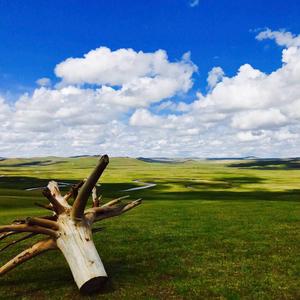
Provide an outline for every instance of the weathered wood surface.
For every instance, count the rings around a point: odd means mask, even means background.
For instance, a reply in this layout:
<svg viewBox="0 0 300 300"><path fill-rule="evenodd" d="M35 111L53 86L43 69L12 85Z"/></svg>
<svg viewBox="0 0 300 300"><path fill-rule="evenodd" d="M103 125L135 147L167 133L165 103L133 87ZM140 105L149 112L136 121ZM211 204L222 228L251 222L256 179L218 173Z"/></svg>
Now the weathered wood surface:
<svg viewBox="0 0 300 300"><path fill-rule="evenodd" d="M77 285L80 290L87 293L100 289L107 278L107 274L93 241L92 233L100 231L102 228L92 228L93 224L98 221L111 217L117 216L137 206L141 203L141 199L124 204L120 202L129 196L120 197L105 204L99 205L102 201L101 196L97 196L96 184L109 162L108 156L104 155L100 159L97 165L88 178L73 186L69 192L63 196L60 191L58 185L55 181L50 181L47 187L43 191L43 195L49 200L50 204L46 205L42 204L37 205L51 211L53 215L41 217L29 217L24 220L17 220L9 225L0 226L0 239L5 239L16 234L28 233L27 235L9 243L1 251L21 241L37 235L42 235L44 239L36 243L16 256L0 268L0 277L24 262L46 251L50 250L59 249L62 253L67 261ZM91 193L93 202L92 208L86 208L87 203ZM68 201L72 196L75 200L71 206Z"/></svg>

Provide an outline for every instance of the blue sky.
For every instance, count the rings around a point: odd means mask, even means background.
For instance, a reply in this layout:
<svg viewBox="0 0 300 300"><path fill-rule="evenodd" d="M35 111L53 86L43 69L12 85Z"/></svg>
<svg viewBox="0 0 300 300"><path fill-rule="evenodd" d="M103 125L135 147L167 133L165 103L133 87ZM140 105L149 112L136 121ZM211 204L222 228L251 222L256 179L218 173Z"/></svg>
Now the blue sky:
<svg viewBox="0 0 300 300"><path fill-rule="evenodd" d="M98 149L108 152L111 148L113 155L155 155L162 154L168 156L220 156L227 155L292 156L297 154L298 126L298 117L289 115L282 106L283 96L276 102L269 103L270 94L266 99L263 106L257 105L259 96L270 93L253 84L254 77L269 81L260 85L268 85L274 76L262 79L272 73L281 74L280 69L285 63L282 59L283 51L295 46L298 51L297 37L300 32L300 1L230 1L226 0L130 1L10 1L1 0L0 5L0 90L3 123L8 136L3 136L0 146L0 155L21 155L24 144L28 145L27 155L65 154L67 146L59 145L55 148L48 145L47 138L54 123L60 138L69 139L72 146L69 154L93 153ZM108 81L102 80L103 65L91 58L91 63L98 69L95 74L87 71L85 62L75 69L67 63L69 58L79 58L100 47L105 47L111 51L106 58L115 66L109 70L118 77L115 61L118 50L132 48L135 56L140 51L152 55L146 73L132 73L132 79L111 77ZM85 131L88 124L79 113L66 113L63 107L51 124L39 127L40 117L32 118L33 112L27 107L36 107L45 101L45 109L51 114L60 110L51 97L59 97L60 105L67 102L76 106L78 102L88 104L84 99L93 90L91 105L104 105L106 115L111 116L109 121L100 113L99 122L88 128L91 141L75 140L73 130ZM164 78L164 85L153 86L153 90L129 100L125 97L146 86L139 83L143 78L149 80ZM110 121L115 123L114 140L105 135L91 133L104 128ZM244 115L249 118L255 114L260 125L239 124ZM179 137L190 130L190 137L184 147L169 136ZM182 128L179 133L174 124L173 132L166 124L189 121L192 125ZM220 104L223 85L229 88L223 92L228 95L239 86L240 90ZM136 149L124 150L118 142L123 139L125 145L137 142ZM165 63L165 70L153 71L151 66L159 61ZM178 87L169 73L174 72L172 64L178 68ZM157 138L150 147L147 140L155 130L163 134L157 134ZM247 108L237 105L231 109L233 98L239 103L250 103ZM65 113L71 118L78 117L78 123L69 123L64 119ZM32 145L23 135L30 137L33 132L38 132ZM164 50L166 58L158 58L154 54L160 49ZM215 83L208 83L208 73L214 70L211 74L217 78ZM110 87L113 101L109 104L105 94ZM143 67L148 55L134 61ZM293 61L289 61L289 67L297 68L297 58L293 57ZM242 75L252 79L240 87ZM9 114L11 119L16 118L16 126L4 119ZM122 53L118 59L126 65L127 56ZM289 102L296 103L298 95L292 93ZM222 140L222 136L233 137L232 144ZM81 106L80 111L89 118L89 110ZM73 70L83 73L82 77L72 77ZM249 95L256 95L247 100L243 92L249 88ZM162 89L166 87L166 92L157 96L155 89ZM283 149L286 142L291 143L290 152ZM259 32L266 32L267 28L271 31L258 39ZM288 42L279 38L290 33ZM36 84L39 78L47 78L44 83ZM189 59L181 57L187 52L191 53ZM272 125L267 119L277 119ZM238 71L243 65L249 65L252 69L245 67ZM130 132L130 138L125 137L125 132ZM72 95L66 101L65 94ZM98 50L101 56L106 51ZM257 69L261 74L253 75ZM37 100L39 96L48 100ZM38 123L30 123L33 118ZM58 72L56 66L61 66Z"/></svg>
<svg viewBox="0 0 300 300"><path fill-rule="evenodd" d="M198 5L192 8L187 0L167 1L26 1L1 0L0 5L0 71L2 78L0 85L2 91L8 90L12 93L20 93L35 87L35 81L41 77L49 77L55 79L53 68L57 63L69 57L77 57L100 46L106 46L112 49L127 48L152 52L158 49L166 50L171 60L179 59L184 52L191 51L193 62L199 67L199 73L194 75L197 80L195 87L205 88L207 72L216 65L221 65L227 75L233 75L241 64L246 62L266 72L274 71L280 64L281 50L271 43L261 45L254 38L255 34L251 30L268 27L275 29L285 28L293 32L300 32L300 22L299 17L300 1L256 1L200 0Z"/></svg>

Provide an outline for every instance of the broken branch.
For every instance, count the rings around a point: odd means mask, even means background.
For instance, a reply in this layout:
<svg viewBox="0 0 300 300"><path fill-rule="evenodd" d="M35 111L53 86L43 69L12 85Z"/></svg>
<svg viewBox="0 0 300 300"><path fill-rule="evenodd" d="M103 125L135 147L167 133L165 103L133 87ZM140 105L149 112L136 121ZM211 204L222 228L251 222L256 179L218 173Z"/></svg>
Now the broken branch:
<svg viewBox="0 0 300 300"><path fill-rule="evenodd" d="M123 196L110 201L107 203L106 203L100 207L105 207L112 206L122 201L122 200L127 198L131 196L127 195L125 196Z"/></svg>
<svg viewBox="0 0 300 300"><path fill-rule="evenodd" d="M8 244L4 247L1 250L0 248L0 252L1 252L11 246L17 243L30 238L38 234L36 233L31 233L29 234L24 236L17 240L15 240Z"/></svg>
<svg viewBox="0 0 300 300"><path fill-rule="evenodd" d="M48 204L43 204L35 202L34 204L39 207L44 208L48 210L54 211L53 210L53 206Z"/></svg>
<svg viewBox="0 0 300 300"><path fill-rule="evenodd" d="M65 212L66 208L53 196L49 188L47 186L44 190L43 188L43 194L49 201L52 205L54 210L57 214L61 214L61 213Z"/></svg>
<svg viewBox="0 0 300 300"><path fill-rule="evenodd" d="M137 199L137 200L130 202L131 203L121 205L116 207L108 206L103 207L103 206L94 210L95 212L95 219L93 220L97 221L105 219L111 217L117 216L123 213L128 211L133 208L141 204L141 199Z"/></svg>
<svg viewBox="0 0 300 300"><path fill-rule="evenodd" d="M50 229L38 226L32 226L25 224L22 224L18 225L8 225L0 226L0 232L12 232L10 231L19 232L31 232L43 234L48 235L53 237L57 237L57 235L55 231Z"/></svg>
<svg viewBox="0 0 300 300"><path fill-rule="evenodd" d="M3 275L17 266L30 259L44 252L49 250L56 249L56 243L53 239L49 239L47 240L41 241L35 244L29 248L25 250L12 259L3 266L0 269L0 276L2 276Z"/></svg>
<svg viewBox="0 0 300 300"><path fill-rule="evenodd" d="M57 230L59 229L57 222L47 219L40 218L36 217L30 217L26 219L26 221L28 225L35 225L52 229Z"/></svg>
<svg viewBox="0 0 300 300"><path fill-rule="evenodd" d="M96 167L85 182L82 187L79 191L78 195L73 205L72 212L72 216L73 220L80 219L82 218L89 196L91 193L93 188L96 184L101 175L105 169L109 162L109 159L107 155L103 155L100 159L97 166Z"/></svg>
<svg viewBox="0 0 300 300"><path fill-rule="evenodd" d="M12 235L19 233L19 232L10 231L8 232L4 232L1 234L0 235L0 240L4 239Z"/></svg>
<svg viewBox="0 0 300 300"><path fill-rule="evenodd" d="M63 196L62 196L58 186L57 182L54 181L50 181L47 186L54 198L63 206L64 206L68 207L69 205L68 203Z"/></svg>

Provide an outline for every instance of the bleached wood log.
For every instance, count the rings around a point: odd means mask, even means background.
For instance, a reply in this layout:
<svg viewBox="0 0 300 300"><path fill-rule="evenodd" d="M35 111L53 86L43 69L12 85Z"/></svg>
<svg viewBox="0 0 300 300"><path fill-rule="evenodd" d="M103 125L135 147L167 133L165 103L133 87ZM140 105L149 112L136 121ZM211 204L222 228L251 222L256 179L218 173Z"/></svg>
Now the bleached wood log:
<svg viewBox="0 0 300 300"><path fill-rule="evenodd" d="M50 181L47 187L43 190L43 194L49 201L51 205L38 205L44 208L52 210L53 216L35 217L29 217L24 220L16 220L13 224L0 226L0 239L4 239L15 234L25 232L29 232L30 234L8 244L4 249L21 241L39 234L48 236L48 239L38 242L30 248L25 250L10 261L0 268L0 277L20 264L48 250L57 248L61 251L69 265L75 281L80 291L87 293L100 289L107 278L107 274L93 241L92 233L100 231L100 228L92 229L93 223L103 219L119 215L135 207L141 203L141 199L136 200L125 204L119 203L128 196L120 197L100 206L100 197L97 196L95 185L109 162L108 156L104 155L100 159L96 167L86 181L83 181L72 187L71 191L64 196L62 195L56 182ZM92 192L93 207L86 209L87 202ZM76 198L72 207L68 202L68 199L72 196Z"/></svg>
<svg viewBox="0 0 300 300"><path fill-rule="evenodd" d="M60 216L58 221L60 225L60 235L56 242L58 247L62 252L69 265L75 281L81 292L91 292L100 287L107 279L107 274L93 241L91 229L89 225L85 222L77 223L67 215Z"/></svg>

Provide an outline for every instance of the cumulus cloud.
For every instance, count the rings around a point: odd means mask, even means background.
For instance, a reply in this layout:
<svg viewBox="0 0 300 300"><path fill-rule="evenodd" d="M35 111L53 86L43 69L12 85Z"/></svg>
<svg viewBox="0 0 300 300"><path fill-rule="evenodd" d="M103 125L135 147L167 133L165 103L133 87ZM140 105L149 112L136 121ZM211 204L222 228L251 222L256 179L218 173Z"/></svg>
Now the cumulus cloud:
<svg viewBox="0 0 300 300"><path fill-rule="evenodd" d="M159 116L155 116L151 114L148 110L144 109L137 109L133 114L130 119L129 124L133 126L137 126L154 127L159 127L161 123L161 120Z"/></svg>
<svg viewBox="0 0 300 300"><path fill-rule="evenodd" d="M46 86L42 83L32 94L24 94L14 104L0 97L0 156L62 155L91 154L107 152L111 155L150 156L235 156L246 155L269 156L299 156L300 108L300 53L299 36L283 31L272 31L267 29L257 35L258 40L271 39L283 47L282 54L282 65L272 73L268 74L248 64L241 65L234 76L230 77L225 75L222 67L215 67L209 72L207 80L209 89L205 95L198 91L193 102L184 101L184 94L190 91L193 84L192 75L198 68L192 63L189 52L176 62L169 61L166 51L160 50L151 53L137 52L131 49L121 49L113 51L104 47L93 50L80 58L69 58L57 65L54 72L62 81L55 87Z"/></svg>
<svg viewBox="0 0 300 300"><path fill-rule="evenodd" d="M217 83L221 81L224 76L224 72L222 68L220 67L214 67L208 74L207 82L208 84L209 89L211 89L215 87Z"/></svg>
<svg viewBox="0 0 300 300"><path fill-rule="evenodd" d="M41 78L36 81L37 85L42 86L50 86L51 84L51 80L48 78L44 77L42 78Z"/></svg>
<svg viewBox="0 0 300 300"><path fill-rule="evenodd" d="M165 118L160 121L159 127L163 128L166 123L170 128L173 124L179 137L184 131L186 138L190 137L196 143L189 146L192 153L205 153L205 151L200 151L194 147L197 143L195 137L191 137L190 128L198 129L199 139L207 141L204 149L213 149L212 138L219 143L219 148L211 151L217 155L234 154L233 148L240 154L253 154L262 156L275 155L297 155L299 144L297 139L300 128L299 108L300 102L300 50L297 42L299 37L285 31L285 41L281 40L278 44L285 46L282 53L282 66L269 75L247 64L242 65L234 77L226 77L222 69L217 67L212 69L207 78L210 89L206 96L198 92L198 99L186 106L186 111L175 118ZM261 39L265 38L276 39L283 38L276 33L269 30L259 35ZM176 104L171 101L161 103L160 108L171 108L176 109ZM285 148L288 141L290 148Z"/></svg>
<svg viewBox="0 0 300 300"><path fill-rule="evenodd" d="M132 49L121 49L113 51L106 47L100 47L85 54L83 58L70 58L57 65L55 69L55 74L62 79L65 84L85 84L85 83L102 85L119 86L129 84L143 78L159 80L165 80L174 81L177 77L181 83L180 89L185 91L191 86L190 77L195 70L195 66L191 62L188 55L184 55L181 61L172 63L168 60L167 53L163 50L159 50L153 53L145 53L141 51L137 52Z"/></svg>
<svg viewBox="0 0 300 300"><path fill-rule="evenodd" d="M257 40L271 39L275 40L277 44L281 46L292 47L292 46L299 47L300 45L300 36L297 36L291 33L284 30L277 31L273 31L268 28L265 30L260 32L256 37Z"/></svg>
<svg viewBox="0 0 300 300"><path fill-rule="evenodd" d="M280 126L284 125L288 123L287 117L282 114L279 109L271 108L264 110L253 110L236 114L232 117L232 121L231 123L232 127L240 129L248 129L273 128L276 126Z"/></svg>
<svg viewBox="0 0 300 300"><path fill-rule="evenodd" d="M4 99L0 97L0 119L5 129L0 132L0 147L1 155L13 156L18 155L46 155L50 154L63 155L78 153L97 153L103 149L107 152L127 155L134 152L127 146L128 141L136 140L136 132L130 126L151 124L151 115L144 111L144 123L140 120L143 108L188 91L193 84L192 77L197 67L191 62L189 53L184 54L181 60L170 62L165 51L159 50L153 53L136 52L131 49L112 50L102 47L88 53L82 58L71 58L57 65L55 71L62 80L54 89L47 86L49 82L46 78L42 78L36 82L42 86L38 88L31 94L24 94L13 104L9 106ZM154 115L152 121L160 119ZM86 86L86 84L93 84L93 86ZM132 115L134 109L138 110ZM125 144L121 143L122 138Z"/></svg>
<svg viewBox="0 0 300 300"><path fill-rule="evenodd" d="M240 131L242 132L238 132L237 135L238 140L242 141L243 142L247 142L260 140L266 138L266 136L265 132L261 131Z"/></svg>
<svg viewBox="0 0 300 300"><path fill-rule="evenodd" d="M173 96L178 93L185 93L190 89L193 83L191 78L193 74L197 69L190 59L189 53L184 54L181 60L177 62L169 62L166 51L160 50L153 53L136 52L132 49L121 49L113 51L105 47L100 47L85 54L83 58L70 58L58 64L55 69L55 74L63 80L59 86L91 84L101 86L101 90L102 96L119 105L125 105L134 107L141 106L146 106L150 104Z"/></svg>

